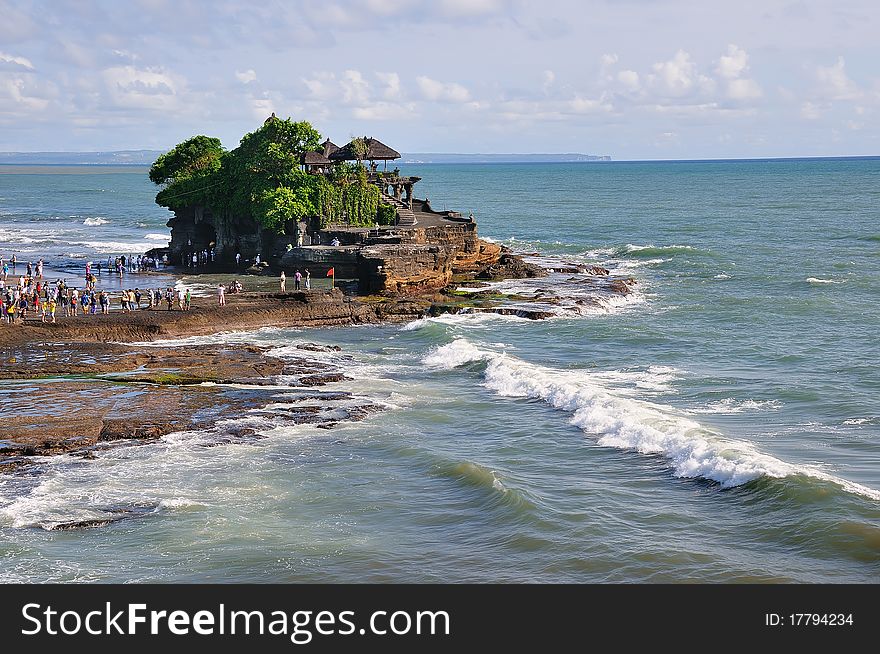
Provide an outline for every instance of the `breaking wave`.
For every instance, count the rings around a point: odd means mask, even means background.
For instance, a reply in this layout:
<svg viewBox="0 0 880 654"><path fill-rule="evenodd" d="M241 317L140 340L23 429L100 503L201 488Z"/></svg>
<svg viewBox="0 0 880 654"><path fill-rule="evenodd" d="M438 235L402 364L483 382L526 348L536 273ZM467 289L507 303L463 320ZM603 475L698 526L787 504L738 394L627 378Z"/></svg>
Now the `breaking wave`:
<svg viewBox="0 0 880 654"><path fill-rule="evenodd" d="M656 246L652 244L646 245L641 245L627 244L617 252L628 257L650 258L667 257L689 251L696 251L697 248L687 245L676 245Z"/></svg>
<svg viewBox="0 0 880 654"><path fill-rule="evenodd" d="M825 284L839 284L844 283L844 280L836 280L821 278L812 277L808 277L805 281L811 284L816 284L820 285Z"/></svg>
<svg viewBox="0 0 880 654"><path fill-rule="evenodd" d="M485 363L484 385L501 396L540 399L552 407L571 414L571 423L586 432L598 436L598 445L662 456L669 460L675 476L686 478L704 478L718 483L725 488L738 486L762 477L776 478L802 476L833 483L846 491L880 501L880 491L839 478L810 466L791 464L759 451L750 443L729 439L661 404L629 398L611 388L594 372L557 370L529 363L510 355L479 348L463 338L431 350L423 359L424 365L437 370L449 370L473 362Z"/></svg>
<svg viewBox="0 0 880 654"><path fill-rule="evenodd" d="M751 411L774 410L781 408L783 406L781 402L774 400L759 401L753 400L747 400L741 401L731 398L726 398L707 404L706 406L692 409L690 413L705 414L736 414Z"/></svg>

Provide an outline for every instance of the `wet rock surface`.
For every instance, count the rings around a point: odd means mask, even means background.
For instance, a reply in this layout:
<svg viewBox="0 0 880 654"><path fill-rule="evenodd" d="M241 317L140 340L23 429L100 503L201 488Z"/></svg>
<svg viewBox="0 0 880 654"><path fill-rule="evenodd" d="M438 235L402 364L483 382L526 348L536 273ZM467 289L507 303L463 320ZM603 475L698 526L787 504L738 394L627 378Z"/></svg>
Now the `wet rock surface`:
<svg viewBox="0 0 880 654"><path fill-rule="evenodd" d="M493 263L482 268L475 276L479 280L488 280L519 279L541 277L546 276L549 272L544 268L535 264L525 262L521 257L509 253L505 253L500 255L496 263Z"/></svg>
<svg viewBox="0 0 880 654"><path fill-rule="evenodd" d="M172 347L92 342L88 343L57 343L31 349L6 350L0 372L0 400L11 419L0 422L0 473L18 473L30 469L33 457L66 454L88 460L98 458L105 448L120 444L147 444L175 432L196 432L205 447L252 442L266 437L260 432L275 426L307 424L329 429L344 421L360 420L382 408L346 391L324 391L319 388L351 379L335 365L309 358L309 352L336 353L342 348L311 343L299 343L303 355L284 359L271 356L265 348L248 345L195 345ZM118 519L114 517L91 524L57 525L57 530L103 526ZM337 355L343 363L346 355Z"/></svg>

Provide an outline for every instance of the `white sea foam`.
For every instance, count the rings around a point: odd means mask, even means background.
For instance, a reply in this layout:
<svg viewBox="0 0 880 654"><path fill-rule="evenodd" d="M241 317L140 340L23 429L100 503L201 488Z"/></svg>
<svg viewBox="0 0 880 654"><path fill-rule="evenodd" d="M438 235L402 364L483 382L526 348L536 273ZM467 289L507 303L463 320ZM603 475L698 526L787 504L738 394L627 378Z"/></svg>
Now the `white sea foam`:
<svg viewBox="0 0 880 654"><path fill-rule="evenodd" d="M762 401L750 400L737 400L733 398L724 398L724 399L709 403L705 406L689 410L691 413L702 414L736 414L751 411L758 411L775 410L783 407L782 403L776 400L766 400Z"/></svg>
<svg viewBox="0 0 880 654"><path fill-rule="evenodd" d="M86 226L98 226L107 224L110 222L108 219L101 217L89 217L84 220L82 224Z"/></svg>
<svg viewBox="0 0 880 654"><path fill-rule="evenodd" d="M183 293L188 289L193 297L207 297L216 294L216 288L213 284L197 283L185 283L181 280L176 280L174 285L175 289Z"/></svg>
<svg viewBox="0 0 880 654"><path fill-rule="evenodd" d="M148 242L125 242L103 241L79 241L72 244L79 245L91 248L100 253L105 254L114 254L118 255L123 254L142 254L155 246Z"/></svg>
<svg viewBox="0 0 880 654"><path fill-rule="evenodd" d="M585 307L581 309L581 313L592 313L609 314L618 313L622 310L637 305L644 304L647 300L645 296L639 292L635 292L625 295L601 296L596 298L597 307L593 309L589 307Z"/></svg>
<svg viewBox="0 0 880 654"><path fill-rule="evenodd" d="M872 425L876 424L880 424L880 417L867 417L863 418L859 418L847 419L843 421L843 424L849 426Z"/></svg>
<svg viewBox="0 0 880 654"><path fill-rule="evenodd" d="M627 244L624 248L624 252L635 252L654 249L659 250L696 250L694 246L671 244L673 245L657 246L652 244L644 245Z"/></svg>
<svg viewBox="0 0 880 654"><path fill-rule="evenodd" d="M845 282L845 280L836 280L821 278L812 277L808 277L805 281L811 284L840 284Z"/></svg>
<svg viewBox="0 0 880 654"><path fill-rule="evenodd" d="M699 477L716 481L724 487L734 487L763 476L779 478L796 475L803 475L833 483L853 493L880 500L880 491L841 479L811 466L791 464L759 451L752 444L725 438L720 434L676 412L672 407L621 396L591 372L557 370L532 364L509 355L476 347L465 339L459 339L434 349L422 360L427 366L437 369L451 369L475 361L485 361L484 385L502 396L540 399L553 407L572 414L571 422L587 433L597 435L599 445L666 456L676 476L691 478Z"/></svg>
<svg viewBox="0 0 880 654"><path fill-rule="evenodd" d="M674 392L673 384L680 376L681 371L673 367L665 366L650 366L644 370L618 370L595 372L589 372L592 378L601 382L605 385L614 387L615 391L626 394L640 394L646 391L654 393L669 393Z"/></svg>
<svg viewBox="0 0 880 654"><path fill-rule="evenodd" d="M475 361L484 360L492 355L478 348L465 339L455 339L452 343L434 349L423 358L423 363L429 367L442 370L451 369Z"/></svg>
<svg viewBox="0 0 880 654"><path fill-rule="evenodd" d="M6 228L0 230L0 242L7 242L17 244L37 244L58 240L62 233L58 230L25 228Z"/></svg>
<svg viewBox="0 0 880 654"><path fill-rule="evenodd" d="M153 233L149 233L144 236L144 238L149 240L164 241L169 241L171 237L170 234Z"/></svg>
<svg viewBox="0 0 880 654"><path fill-rule="evenodd" d="M177 509L200 508L206 506L203 502L183 497L175 497L161 500L158 504L159 508Z"/></svg>
<svg viewBox="0 0 880 654"><path fill-rule="evenodd" d="M653 259L619 261L613 260L609 264L615 268L622 269L632 269L645 266L656 265L669 261L669 259L659 258L651 258Z"/></svg>
<svg viewBox="0 0 880 654"><path fill-rule="evenodd" d="M724 280L731 279L731 276L723 272L719 274L714 276L713 279Z"/></svg>
<svg viewBox="0 0 880 654"><path fill-rule="evenodd" d="M419 330L434 325L459 326L478 326L500 321L513 322L520 322L529 321L529 319L511 315L505 315L486 312L465 312L463 313L449 313L438 316L417 319L402 326L400 331L410 331Z"/></svg>

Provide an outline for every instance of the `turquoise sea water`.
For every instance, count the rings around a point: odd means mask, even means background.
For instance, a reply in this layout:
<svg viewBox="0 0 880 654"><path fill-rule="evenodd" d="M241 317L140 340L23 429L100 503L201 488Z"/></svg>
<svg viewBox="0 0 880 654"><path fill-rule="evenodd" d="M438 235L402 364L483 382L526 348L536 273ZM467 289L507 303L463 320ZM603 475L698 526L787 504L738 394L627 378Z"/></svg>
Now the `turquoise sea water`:
<svg viewBox="0 0 880 654"><path fill-rule="evenodd" d="M417 188L436 207L475 212L481 235L550 262L595 262L637 279L638 292L624 301L567 305L545 322L490 315L442 316L405 325L304 331L271 330L219 338L265 343L287 358L302 355L291 345L306 341L342 345L342 352L318 354L354 379L335 386L384 405L383 413L327 431L303 425L292 427L256 413L241 417L269 437L250 444L203 447L212 435L178 433L153 446L112 449L93 461L46 457L29 476L0 476L0 579L7 581L271 581L876 582L880 576L880 411L877 333L880 323L880 159L790 161L400 166L424 178ZM17 174L0 170L0 255L11 249L54 256L58 267L78 266L80 258L141 251L160 243L168 214L151 203L154 190L141 169L47 171L42 174ZM41 526L98 516L115 506L147 506L142 515L99 529L56 533ZM578 276L556 274L534 283L504 282L499 288L525 292L549 287L564 298L584 298Z"/></svg>

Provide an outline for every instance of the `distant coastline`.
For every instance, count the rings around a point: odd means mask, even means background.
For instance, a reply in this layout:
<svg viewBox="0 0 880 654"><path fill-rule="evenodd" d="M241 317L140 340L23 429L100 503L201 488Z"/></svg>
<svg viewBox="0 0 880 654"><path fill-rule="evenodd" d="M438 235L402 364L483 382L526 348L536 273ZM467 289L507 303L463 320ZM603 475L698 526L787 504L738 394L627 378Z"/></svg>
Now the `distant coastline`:
<svg viewBox="0 0 880 654"><path fill-rule="evenodd" d="M157 150L124 150L120 151L84 152L0 152L0 164L9 165L25 164L46 165L151 165L162 152Z"/></svg>
<svg viewBox="0 0 880 654"><path fill-rule="evenodd" d="M660 163L738 163L755 162L871 160L880 159L880 155L824 155L793 157L719 158L691 159L613 159L608 155L591 155L574 153L512 154L445 153L403 153L402 162L407 165L543 163L572 163L591 162L625 164ZM0 152L0 166L127 166L138 167L149 166L164 152L157 150L127 150L102 152Z"/></svg>
<svg viewBox="0 0 880 654"><path fill-rule="evenodd" d="M158 150L126 150L122 151L88 152L0 152L0 165L125 165L150 166L164 151ZM595 155L575 153L503 154L459 153L403 153L402 158L403 163L411 164L468 163L568 163L594 161L610 161L611 157L607 155Z"/></svg>

